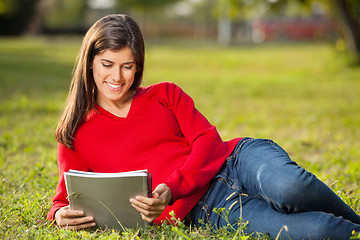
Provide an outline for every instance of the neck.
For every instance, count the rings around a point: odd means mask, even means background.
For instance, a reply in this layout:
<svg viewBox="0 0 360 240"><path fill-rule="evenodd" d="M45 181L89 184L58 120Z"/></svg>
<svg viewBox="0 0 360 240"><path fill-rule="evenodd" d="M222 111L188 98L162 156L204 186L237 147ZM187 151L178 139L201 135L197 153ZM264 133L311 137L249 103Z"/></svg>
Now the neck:
<svg viewBox="0 0 360 240"><path fill-rule="evenodd" d="M136 92L136 91L133 90L129 90L126 94L124 100L120 102L107 101L105 102L97 102L100 106L109 112L119 117L127 117L128 114L130 109L133 98Z"/></svg>

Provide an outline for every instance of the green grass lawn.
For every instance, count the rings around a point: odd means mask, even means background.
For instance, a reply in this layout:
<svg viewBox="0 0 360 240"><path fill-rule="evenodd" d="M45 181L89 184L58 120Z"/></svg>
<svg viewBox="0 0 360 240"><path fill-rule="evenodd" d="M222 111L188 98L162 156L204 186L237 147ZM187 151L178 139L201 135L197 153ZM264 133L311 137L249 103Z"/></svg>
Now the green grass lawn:
<svg viewBox="0 0 360 240"><path fill-rule="evenodd" d="M173 81L193 97L199 110L217 127L224 140L240 136L248 136L273 139L285 148L294 160L315 174L342 197L356 212L360 212L360 68L348 66L344 57L327 44L287 44L222 48L209 44L162 44L150 43L147 48L146 65L143 85L164 81ZM46 217L58 179L54 131L67 94L73 65L80 45L81 38L59 38L45 39L0 39L0 216L0 239L14 238L65 239L71 238L146 239L174 239L203 238L246 239L233 234L215 233L206 230L192 229L180 225L176 227L167 226L136 230L121 234L115 232L58 230L47 222Z"/></svg>

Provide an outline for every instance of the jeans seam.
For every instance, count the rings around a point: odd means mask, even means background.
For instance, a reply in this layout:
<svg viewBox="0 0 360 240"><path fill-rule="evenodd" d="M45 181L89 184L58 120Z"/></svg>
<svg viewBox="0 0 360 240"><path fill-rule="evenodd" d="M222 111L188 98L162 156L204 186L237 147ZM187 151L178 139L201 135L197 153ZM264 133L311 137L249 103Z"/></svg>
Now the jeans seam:
<svg viewBox="0 0 360 240"><path fill-rule="evenodd" d="M197 204L201 205L201 211L204 211L205 213L205 218L201 218L205 220L205 224L210 223L210 214L209 209L207 205L204 201L200 201L200 199Z"/></svg>
<svg viewBox="0 0 360 240"><path fill-rule="evenodd" d="M245 138L247 139L240 140L239 144L240 142L240 144L236 146L235 151L236 152L231 153L229 157L225 160L230 161L235 158L236 158L236 156L240 153L241 149L245 143L249 141L254 140L254 138Z"/></svg>
<svg viewBox="0 0 360 240"><path fill-rule="evenodd" d="M226 174L222 174L224 177L221 178L229 188L239 191L239 189L238 188L234 188L234 184L236 186L238 185L236 180L232 178L228 175ZM230 183L231 181L231 185ZM227 180L229 181L226 181Z"/></svg>

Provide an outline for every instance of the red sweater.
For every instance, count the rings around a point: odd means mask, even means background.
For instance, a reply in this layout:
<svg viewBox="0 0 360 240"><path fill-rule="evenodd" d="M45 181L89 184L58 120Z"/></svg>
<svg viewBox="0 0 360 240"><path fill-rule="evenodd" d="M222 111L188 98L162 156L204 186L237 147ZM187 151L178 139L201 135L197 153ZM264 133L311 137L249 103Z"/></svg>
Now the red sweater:
<svg viewBox="0 0 360 240"><path fill-rule="evenodd" d="M157 223L169 217L169 212L173 209L177 218L183 219L186 215L207 190L210 181L221 167L240 139L234 139L228 142L223 142L217 131L195 107L192 99L173 83L161 83L147 87L140 87L134 96L127 118L122 118L114 115L97 105L95 110L90 113L84 123L80 126L75 135L74 146L75 152L58 143L59 181L48 216L48 220L53 220L56 210L68 204L67 196L63 173L70 169L86 171L103 172L117 172L147 169L152 175L154 189L159 183L165 183L171 190L173 201L155 221Z"/></svg>

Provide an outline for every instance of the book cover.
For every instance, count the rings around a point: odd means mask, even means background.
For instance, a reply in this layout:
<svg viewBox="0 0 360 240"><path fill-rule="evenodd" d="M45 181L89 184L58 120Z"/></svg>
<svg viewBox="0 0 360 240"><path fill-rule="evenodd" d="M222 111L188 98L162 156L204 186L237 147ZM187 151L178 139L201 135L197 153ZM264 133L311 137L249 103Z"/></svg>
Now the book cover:
<svg viewBox="0 0 360 240"><path fill-rule="evenodd" d="M64 173L65 181L70 205L70 209L83 210L87 216L93 216L98 226L105 229L110 228L116 229L122 231L126 228L135 228L139 226L144 226L148 223L141 219L140 213L135 210L131 205L129 199L137 195L139 195L151 197L151 175L145 170L117 173L100 173L71 170Z"/></svg>

